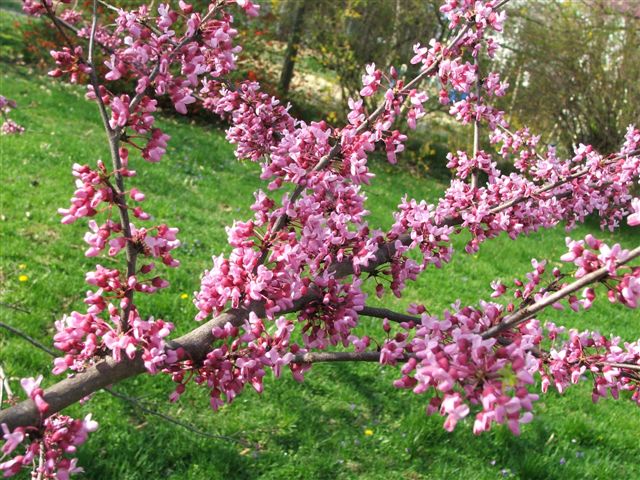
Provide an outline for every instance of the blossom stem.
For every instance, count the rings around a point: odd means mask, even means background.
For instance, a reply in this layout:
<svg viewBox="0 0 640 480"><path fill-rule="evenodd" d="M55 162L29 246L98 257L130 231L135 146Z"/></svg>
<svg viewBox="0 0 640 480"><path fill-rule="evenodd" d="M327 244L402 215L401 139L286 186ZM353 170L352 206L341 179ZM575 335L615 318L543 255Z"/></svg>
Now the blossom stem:
<svg viewBox="0 0 640 480"><path fill-rule="evenodd" d="M386 318L389 320L400 323L405 322L413 322L417 324L421 322L421 318L419 317L397 312L384 308L373 307L365 306L362 310L358 311L359 315L372 317L379 318Z"/></svg>
<svg viewBox="0 0 640 480"><path fill-rule="evenodd" d="M587 274L577 280L554 293L508 316L503 318L502 322L492 327L482 334L483 338L491 338L506 330L514 327L534 317L535 314L575 292L580 290L593 283L603 280L609 276L609 267L606 266ZM630 253L625 258L616 262L616 266L620 266L628 263L640 256L640 246L628 252Z"/></svg>
<svg viewBox="0 0 640 480"><path fill-rule="evenodd" d="M475 160L479 150L479 139L480 121L478 117L477 110L474 120L473 143L473 156ZM476 56L474 60L474 64L476 68L477 81L476 82L476 109L478 109L480 105L481 81L478 57ZM471 173L471 187L474 191L478 186L478 169L476 166Z"/></svg>

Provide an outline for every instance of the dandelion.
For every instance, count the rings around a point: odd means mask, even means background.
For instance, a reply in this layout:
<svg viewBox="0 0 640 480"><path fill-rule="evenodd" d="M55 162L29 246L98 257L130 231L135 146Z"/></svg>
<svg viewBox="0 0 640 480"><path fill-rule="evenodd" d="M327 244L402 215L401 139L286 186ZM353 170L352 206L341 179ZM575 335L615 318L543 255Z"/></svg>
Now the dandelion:
<svg viewBox="0 0 640 480"><path fill-rule="evenodd" d="M372 436L374 434L373 430L369 429L366 429L364 432L365 436Z"/></svg>
<svg viewBox="0 0 640 480"><path fill-rule="evenodd" d="M189 297L190 296L186 293L182 293L180 296L181 299L184 300L188 299Z"/></svg>
<svg viewBox="0 0 640 480"><path fill-rule="evenodd" d="M28 276L23 274L18 277L18 280L21 282L26 282L30 279L29 278Z"/></svg>

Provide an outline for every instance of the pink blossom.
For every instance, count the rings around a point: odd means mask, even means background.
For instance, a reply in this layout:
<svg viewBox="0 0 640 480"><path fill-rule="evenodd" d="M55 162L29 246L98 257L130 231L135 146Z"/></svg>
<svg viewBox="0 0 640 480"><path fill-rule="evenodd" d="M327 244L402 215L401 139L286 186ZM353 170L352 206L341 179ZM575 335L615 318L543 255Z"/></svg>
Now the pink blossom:
<svg viewBox="0 0 640 480"><path fill-rule="evenodd" d="M22 134L26 130L21 126L10 119L5 120L0 128L1 133L4 135Z"/></svg>
<svg viewBox="0 0 640 480"><path fill-rule="evenodd" d="M382 72L376 69L374 63L366 65L366 74L362 76L362 81L364 88L360 92L360 96L365 97L372 96L378 89L380 85L380 81L382 76Z"/></svg>
<svg viewBox="0 0 640 480"><path fill-rule="evenodd" d="M640 198L633 198L631 201L631 208L633 213L627 217L627 221L630 226L636 226L640 225Z"/></svg>

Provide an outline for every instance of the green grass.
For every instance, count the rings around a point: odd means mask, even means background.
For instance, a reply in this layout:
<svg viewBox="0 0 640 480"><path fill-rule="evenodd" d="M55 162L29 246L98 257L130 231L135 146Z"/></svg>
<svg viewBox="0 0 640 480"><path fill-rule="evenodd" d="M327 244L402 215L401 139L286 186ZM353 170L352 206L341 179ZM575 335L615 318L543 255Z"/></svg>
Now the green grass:
<svg viewBox="0 0 640 480"><path fill-rule="evenodd" d="M277 381L268 377L261 397L248 388L233 404L216 413L209 410L206 390L192 386L177 405L165 401L173 386L165 376L139 376L117 385L114 389L156 405L157 409L198 426L203 431L244 439L250 446L205 438L135 410L131 405L99 391L89 403L70 407L70 414L79 416L92 412L102 426L78 452L87 479L273 479L502 478L502 473L517 478L640 478L640 412L628 402L608 400L592 405L588 384L570 389L566 395L548 394L535 406L536 419L516 438L503 426L476 438L471 432L472 420L464 421L453 434L442 430L443 418L424 415L425 398L392 388L397 370L373 365L318 365L308 373L306 383L298 384L287 375ZM3 64L2 94L19 102L11 118L28 128L23 136L1 137L0 299L2 319L50 346L53 322L66 312L83 308L84 274L97 262L83 257L85 222L63 227L55 210L66 206L74 188L70 171L73 162L92 164L108 154L95 106L83 100L83 90L54 81L27 69ZM184 265L167 273L172 287L139 302L142 313L174 321L180 334L194 328L195 307L180 295L198 289L200 273L210 265L210 256L228 250L224 226L248 216L253 191L260 186L257 165L237 162L221 131L173 118L158 121L172 137L167 157L159 165L132 160L140 175L133 181L147 196L146 209L162 221L180 228L184 246L175 254ZM503 237L486 243L475 257L460 252L464 240L457 238L455 259L441 270L432 269L408 290L402 301L385 299L385 305L399 309L414 301L424 302L432 312L440 312L459 297L466 304L490 295L489 282L496 277L506 280L530 270L530 257L557 259L564 249L564 230L542 231L515 243ZM444 186L433 180L418 178L381 163L374 168L378 176L367 190L372 226L389 226L391 212L405 192L417 198L435 199ZM640 337L639 313L610 305L605 300L585 314L544 313L541 318L576 327L615 332L630 340ZM47 386L55 382L48 356L0 329L0 363L17 389L17 378L44 373ZM602 237L629 247L639 240L629 229L616 234L598 233ZM362 330L380 338L379 321L364 319ZM592 225L576 229L571 235L579 238L597 228ZM29 310L29 314L5 307L5 303ZM98 259L108 265L116 265L115 260ZM28 275L27 282L19 282L19 275Z"/></svg>

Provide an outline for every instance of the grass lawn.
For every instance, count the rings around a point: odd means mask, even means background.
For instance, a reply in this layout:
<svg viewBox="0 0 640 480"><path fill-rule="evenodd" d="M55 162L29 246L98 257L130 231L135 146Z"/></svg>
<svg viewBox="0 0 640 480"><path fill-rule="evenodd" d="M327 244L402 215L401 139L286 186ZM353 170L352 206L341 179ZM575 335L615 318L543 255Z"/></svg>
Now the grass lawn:
<svg viewBox="0 0 640 480"><path fill-rule="evenodd" d="M214 414L208 407L207 391L192 386L177 405L165 401L174 384L163 376L138 376L113 388L210 433L240 438L250 445L202 437L147 414L104 392L97 392L90 402L70 408L69 413L80 417L91 411L102 426L78 452L87 479L274 479L503 478L640 478L640 411L628 402L608 400L592 405L588 384L572 388L564 396L548 394L535 406L536 419L516 438L503 426L476 438L471 432L472 420L463 421L453 434L442 430L443 418L425 416L426 399L391 387L398 371L373 365L316 365L301 386L285 374L281 380L268 379L261 397L249 388L231 405ZM48 79L24 67L4 64L0 93L19 102L12 118L28 129L23 136L1 137L0 306L1 319L51 346L53 322L67 312L83 308L84 275L97 261L83 257L85 222L63 227L55 209L67 206L74 187L70 171L73 162L94 164L97 158L107 159L108 152L95 106L83 100L83 90ZM184 265L167 273L171 287L147 299L139 296L140 312L175 322L179 334L194 328L195 309L190 300L212 255L228 250L224 228L235 219L247 219L253 191L260 186L258 165L237 162L221 131L180 119L160 119L160 125L172 137L168 154L160 165L131 160L140 175L132 182L148 195L145 209L169 225L179 227L184 245L175 255ZM468 304L490 294L489 282L496 277L506 281L530 270L530 257L556 259L564 252L564 230L559 228L513 242L503 237L483 245L479 254L471 257L461 252L464 239L457 239L454 261L441 270L432 269L407 290L406 298L387 300L386 306L398 309L418 300L439 313L458 298ZM405 192L417 198L436 199L444 186L433 180L417 178L398 168L376 163L377 180L367 189L372 226L389 226L391 212ZM639 312L611 306L605 301L583 314L546 313L540 317L566 325L616 333L629 340L640 338ZM17 389L17 378L44 373L46 386L55 382L47 355L0 329L0 363ZM638 234L627 229L615 234L599 233L602 238L629 247L638 243ZM379 321L363 319L362 330L380 337ZM598 230L595 222L570 234L576 238ZM97 259L111 266L116 260ZM29 312L6 308L7 303Z"/></svg>

